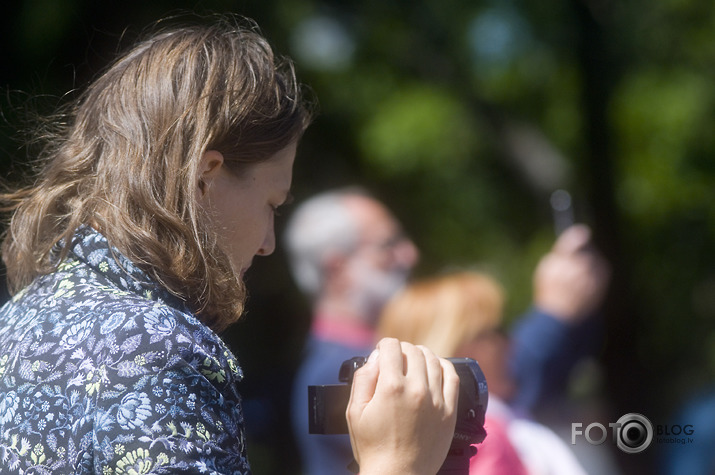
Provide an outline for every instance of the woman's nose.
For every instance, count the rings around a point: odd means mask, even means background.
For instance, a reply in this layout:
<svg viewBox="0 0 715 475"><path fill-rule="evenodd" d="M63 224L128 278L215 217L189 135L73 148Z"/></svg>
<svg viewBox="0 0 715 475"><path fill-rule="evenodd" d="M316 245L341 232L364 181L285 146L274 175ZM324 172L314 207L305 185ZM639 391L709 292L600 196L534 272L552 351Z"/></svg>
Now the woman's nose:
<svg viewBox="0 0 715 475"><path fill-rule="evenodd" d="M258 255L263 256L267 256L271 254L275 251L276 241L274 229L274 225L272 223L267 232L263 242L257 253Z"/></svg>

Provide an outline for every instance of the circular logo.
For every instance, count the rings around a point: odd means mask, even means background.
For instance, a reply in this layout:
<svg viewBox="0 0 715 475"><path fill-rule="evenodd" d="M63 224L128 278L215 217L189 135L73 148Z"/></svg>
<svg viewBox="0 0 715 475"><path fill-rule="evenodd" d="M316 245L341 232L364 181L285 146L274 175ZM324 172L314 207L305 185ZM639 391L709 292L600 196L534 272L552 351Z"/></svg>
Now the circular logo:
<svg viewBox="0 0 715 475"><path fill-rule="evenodd" d="M641 452L651 445L653 438L653 426L649 419L641 414L635 413L624 414L617 422L616 443L618 448L624 452L632 454Z"/></svg>

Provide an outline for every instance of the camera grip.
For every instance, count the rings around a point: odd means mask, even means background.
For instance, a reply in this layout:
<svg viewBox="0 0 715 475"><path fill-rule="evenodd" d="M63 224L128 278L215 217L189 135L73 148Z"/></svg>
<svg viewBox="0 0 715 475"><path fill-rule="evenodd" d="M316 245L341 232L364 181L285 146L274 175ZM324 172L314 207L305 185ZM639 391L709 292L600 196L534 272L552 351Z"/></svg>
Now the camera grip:
<svg viewBox="0 0 715 475"><path fill-rule="evenodd" d="M337 385L320 385L308 387L309 415L309 434L348 434L348 429L346 415L345 415L350 396L351 385L339 384Z"/></svg>

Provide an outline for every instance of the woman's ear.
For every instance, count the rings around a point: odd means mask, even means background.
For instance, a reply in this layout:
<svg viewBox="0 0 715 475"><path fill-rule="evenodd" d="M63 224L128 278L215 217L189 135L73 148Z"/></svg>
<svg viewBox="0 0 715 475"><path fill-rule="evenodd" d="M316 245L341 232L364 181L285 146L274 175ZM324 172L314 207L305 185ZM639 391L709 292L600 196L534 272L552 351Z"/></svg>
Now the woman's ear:
<svg viewBox="0 0 715 475"><path fill-rule="evenodd" d="M202 156L199 164L198 173L198 184L200 196L204 196L211 182L217 175L224 163L224 158L221 152L214 150L207 150Z"/></svg>

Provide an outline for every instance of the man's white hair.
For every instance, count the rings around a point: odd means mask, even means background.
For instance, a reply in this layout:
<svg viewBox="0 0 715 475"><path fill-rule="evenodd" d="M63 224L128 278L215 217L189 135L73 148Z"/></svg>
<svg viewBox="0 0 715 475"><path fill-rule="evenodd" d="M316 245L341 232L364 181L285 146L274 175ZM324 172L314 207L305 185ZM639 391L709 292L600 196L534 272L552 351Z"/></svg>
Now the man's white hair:
<svg viewBox="0 0 715 475"><path fill-rule="evenodd" d="M293 276L297 285L303 292L312 297L317 296L322 287L324 279L324 264L325 256L330 253L346 254L353 251L358 245L360 237L359 225L346 203L347 198L354 196L370 196L363 189L351 187L323 192L310 198L298 206L288 222L284 236L284 240Z"/></svg>

